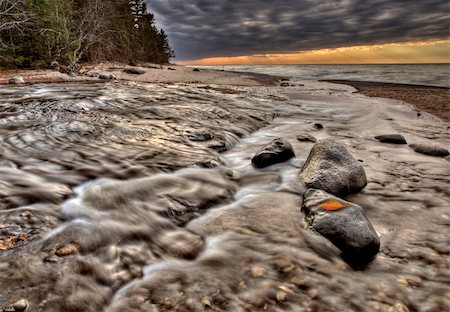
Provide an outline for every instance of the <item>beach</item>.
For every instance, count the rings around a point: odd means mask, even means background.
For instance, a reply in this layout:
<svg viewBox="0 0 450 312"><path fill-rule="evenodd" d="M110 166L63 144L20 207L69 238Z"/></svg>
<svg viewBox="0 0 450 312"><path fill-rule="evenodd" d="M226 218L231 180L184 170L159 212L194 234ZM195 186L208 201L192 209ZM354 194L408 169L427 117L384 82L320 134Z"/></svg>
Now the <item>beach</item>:
<svg viewBox="0 0 450 312"><path fill-rule="evenodd" d="M418 112L425 111L447 122L450 120L449 97L450 96L449 89L450 88L418 85L402 84L375 82L349 81L347 80L327 80L331 82L346 84L356 88L361 93L368 96L394 99L402 101L407 103L413 105Z"/></svg>
<svg viewBox="0 0 450 312"><path fill-rule="evenodd" d="M246 73L233 73L169 65L158 68L138 66L142 74L128 74L123 71L133 67L109 64L85 70L83 75L73 78L54 72L3 72L0 82L6 83L13 74L23 76L26 84L4 84L0 86L0 230L0 307L4 309L24 299L30 311L408 311L446 311L450 305L448 294L448 247L449 157L436 157L417 152L410 145L431 145L449 149L450 139L444 102L448 89L402 85L341 81L330 82L295 79L282 81L279 77ZM302 207L306 188L299 176L315 143L330 139L340 143L364 170L368 184L362 190L343 196L348 203L359 205L371 223L381 243L377 256L363 266L355 267L343 257L339 249L321 236L311 232ZM252 165L252 157L275 138L283 138L289 142L295 155L287 160L261 168ZM374 138L386 134L402 135L408 144L390 144ZM95 72L98 77L86 77L87 72ZM98 79L99 74L113 79Z"/></svg>

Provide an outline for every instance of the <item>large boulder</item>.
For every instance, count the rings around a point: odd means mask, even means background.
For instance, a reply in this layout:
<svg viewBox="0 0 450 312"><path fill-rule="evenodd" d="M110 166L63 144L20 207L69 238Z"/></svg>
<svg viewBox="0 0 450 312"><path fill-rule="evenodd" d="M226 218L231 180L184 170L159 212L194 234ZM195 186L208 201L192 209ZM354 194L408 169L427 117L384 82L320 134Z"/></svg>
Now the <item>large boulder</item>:
<svg viewBox="0 0 450 312"><path fill-rule="evenodd" d="M277 138L270 142L267 146L263 147L261 151L255 155L252 159L252 165L257 168L262 168L278 163L284 162L295 156L295 154L291 145L288 141L282 138Z"/></svg>
<svg viewBox="0 0 450 312"><path fill-rule="evenodd" d="M411 144L409 145L415 152L431 156L440 157L445 157L449 155L450 154L448 150L447 149L434 144Z"/></svg>
<svg viewBox="0 0 450 312"><path fill-rule="evenodd" d="M320 190L314 189L309 189L304 195L303 203L301 208L305 215L305 219L309 230L316 232L325 237L341 250L343 258L351 263L358 264L368 263L378 252L380 248L380 240L375 230L370 222L365 215L363 209L358 205L351 203Z"/></svg>
<svg viewBox="0 0 450 312"><path fill-rule="evenodd" d="M320 189L337 196L344 196L361 191L367 185L367 181L364 169L360 163L352 157L345 147L345 146L331 139L326 139L317 142L313 147L300 173L300 177L304 183L309 188Z"/></svg>
<svg viewBox="0 0 450 312"><path fill-rule="evenodd" d="M406 140L403 135L397 134L386 134L382 135L374 136L376 137L374 138L383 143L398 144L407 144Z"/></svg>

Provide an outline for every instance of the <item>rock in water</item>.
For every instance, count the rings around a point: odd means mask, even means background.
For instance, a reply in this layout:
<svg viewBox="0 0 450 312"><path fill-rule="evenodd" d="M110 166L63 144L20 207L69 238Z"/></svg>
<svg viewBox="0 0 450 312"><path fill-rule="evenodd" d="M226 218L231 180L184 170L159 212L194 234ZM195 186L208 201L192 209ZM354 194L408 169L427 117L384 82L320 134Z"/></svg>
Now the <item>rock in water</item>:
<svg viewBox="0 0 450 312"><path fill-rule="evenodd" d="M368 263L378 252L380 247L380 240L375 230L370 222L364 214L363 209L359 206L336 197L321 190L313 189L309 189L304 195L304 201L301 209L305 214L305 218L308 228L320 234L326 238L342 251L343 258L354 264Z"/></svg>
<svg viewBox="0 0 450 312"><path fill-rule="evenodd" d="M288 141L282 138L275 139L266 146L258 153L252 158L252 163L254 167L258 168L262 168L278 163L284 162L295 156L295 154L291 145Z"/></svg>
<svg viewBox="0 0 450 312"><path fill-rule="evenodd" d="M449 155L450 155L449 151L446 149L442 147L432 144L411 144L409 145L415 152L431 156L440 157L445 157Z"/></svg>
<svg viewBox="0 0 450 312"><path fill-rule="evenodd" d="M376 137L374 138L383 143L400 144L407 144L406 140L402 135L398 134L387 134L383 135L375 136Z"/></svg>
<svg viewBox="0 0 450 312"><path fill-rule="evenodd" d="M297 136L297 140L303 142L311 142L315 143L317 141L315 137L309 134L301 134Z"/></svg>
<svg viewBox="0 0 450 312"><path fill-rule="evenodd" d="M319 130L324 128L324 126L320 123L315 123L314 125L316 129L320 129Z"/></svg>
<svg viewBox="0 0 450 312"><path fill-rule="evenodd" d="M318 142L314 145L300 173L300 177L304 183L309 188L320 189L337 196L344 196L361 191L366 186L367 182L365 172L361 164L350 155L345 146L331 139L326 139Z"/></svg>

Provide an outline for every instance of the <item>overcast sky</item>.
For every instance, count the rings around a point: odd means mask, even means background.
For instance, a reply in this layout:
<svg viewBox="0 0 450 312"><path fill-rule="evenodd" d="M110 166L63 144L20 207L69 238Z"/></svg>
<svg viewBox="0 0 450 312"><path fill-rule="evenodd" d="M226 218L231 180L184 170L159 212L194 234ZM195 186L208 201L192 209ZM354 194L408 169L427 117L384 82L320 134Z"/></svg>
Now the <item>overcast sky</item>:
<svg viewBox="0 0 450 312"><path fill-rule="evenodd" d="M439 38L444 39L449 37L449 0L444 0L149 0L149 8L156 16L158 25L164 29L168 35L172 48L176 51L177 60L191 60L203 58L271 53L282 53L329 48L397 42L416 41Z"/></svg>

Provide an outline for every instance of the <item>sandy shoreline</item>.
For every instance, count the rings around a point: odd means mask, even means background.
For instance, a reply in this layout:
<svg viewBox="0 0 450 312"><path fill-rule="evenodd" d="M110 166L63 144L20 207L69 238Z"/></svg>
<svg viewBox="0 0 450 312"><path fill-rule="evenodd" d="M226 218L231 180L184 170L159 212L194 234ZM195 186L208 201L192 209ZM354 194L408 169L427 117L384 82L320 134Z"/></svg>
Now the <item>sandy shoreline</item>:
<svg viewBox="0 0 450 312"><path fill-rule="evenodd" d="M45 83L82 82L100 82L109 81L112 79L99 79L100 76L110 77L114 80L156 83L191 83L242 86L258 86L277 85L279 81L278 77L261 74L225 72L213 70L197 69L175 65L168 65L144 64L141 66L130 66L123 64L107 63L104 63L93 66L84 65L77 76L73 77L55 70L0 70L0 85L8 84L10 79L14 77L19 76L23 78L26 84ZM133 74L124 72L131 69L140 72ZM91 77L86 74L93 73L95 76Z"/></svg>
<svg viewBox="0 0 450 312"><path fill-rule="evenodd" d="M375 82L369 82L342 80L324 80L328 82L344 84L349 85L357 89L361 93L367 96L372 97L388 98L402 101L412 105L417 110L427 112L445 121L450 121L449 94L450 89L445 87L441 87L417 85L391 83Z"/></svg>

